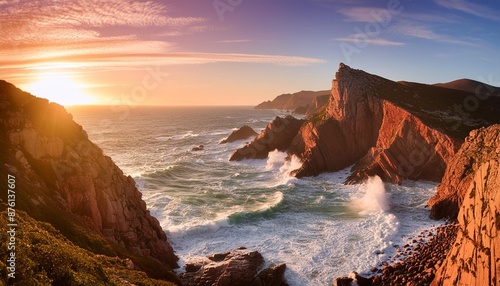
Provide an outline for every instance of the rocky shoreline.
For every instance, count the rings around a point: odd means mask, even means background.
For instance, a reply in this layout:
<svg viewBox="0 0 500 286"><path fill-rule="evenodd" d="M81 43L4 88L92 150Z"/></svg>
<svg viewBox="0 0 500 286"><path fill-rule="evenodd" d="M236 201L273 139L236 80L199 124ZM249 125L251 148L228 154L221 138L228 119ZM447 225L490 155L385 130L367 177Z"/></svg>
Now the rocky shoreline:
<svg viewBox="0 0 500 286"><path fill-rule="evenodd" d="M434 278L437 270L442 264L451 248L457 236L458 226L457 222L448 221L446 224L423 231L410 242L402 246L396 246L397 252L393 257L389 257L388 261L385 261L378 267L371 268L371 272L375 274L368 278L361 276L354 272L348 277L340 277L335 279L333 285L338 286L356 285L353 282L360 286L384 286L388 285L395 286L399 285L418 286L423 286L430 285Z"/></svg>

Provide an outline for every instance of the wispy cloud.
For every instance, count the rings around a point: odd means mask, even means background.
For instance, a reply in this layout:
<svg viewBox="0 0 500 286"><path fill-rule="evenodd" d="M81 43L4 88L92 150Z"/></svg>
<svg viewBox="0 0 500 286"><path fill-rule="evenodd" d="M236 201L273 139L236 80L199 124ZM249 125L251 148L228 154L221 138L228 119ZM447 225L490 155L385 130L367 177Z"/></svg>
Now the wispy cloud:
<svg viewBox="0 0 500 286"><path fill-rule="evenodd" d="M249 39L235 39L233 40L223 40L215 42L216 43L230 43L228 44L237 43L247 43L252 41Z"/></svg>
<svg viewBox="0 0 500 286"><path fill-rule="evenodd" d="M158 30L164 30L160 33L165 37L170 36L180 36L184 33L197 33L214 28L207 24L205 19L189 17L170 17L167 6L153 1L121 0L82 0L68 1L62 0L40 1L0 1L0 57L2 61L0 69L23 68L32 68L42 64L72 62L75 67L88 66L113 67L134 66L148 64L181 64L223 62L237 62L266 63L282 65L305 65L323 63L321 59L275 55L204 53L180 53L176 44L159 40ZM114 31L135 31L139 34L113 35L105 34L106 28L111 26L117 27ZM244 42L249 40L228 40L226 43ZM159 29L148 29L153 26Z"/></svg>
<svg viewBox="0 0 500 286"><path fill-rule="evenodd" d="M351 42L355 43L368 44L380 46L402 46L406 44L402 42L398 42L380 38L370 38L366 36L368 35L362 34L353 34L343 38L338 38L334 39L337 41L344 42Z"/></svg>
<svg viewBox="0 0 500 286"><path fill-rule="evenodd" d="M339 13L346 17L345 19L346 21L359 22L369 23L381 22L380 15L384 15L389 12L385 9L381 8L369 7L350 7L348 8L343 8L337 11Z"/></svg>
<svg viewBox="0 0 500 286"><path fill-rule="evenodd" d="M480 4L472 3L468 1L464 0L434 0L437 4L448 9L456 10L472 15L483 18L489 19L495 21L500 21L500 11L491 8Z"/></svg>
<svg viewBox="0 0 500 286"><path fill-rule="evenodd" d="M441 34L435 32L430 28L426 26L412 23L401 23L389 29L394 33L404 36L408 37L424 39L442 43L446 43L459 45L470 46L476 46L478 45L471 40L459 39L447 35Z"/></svg>

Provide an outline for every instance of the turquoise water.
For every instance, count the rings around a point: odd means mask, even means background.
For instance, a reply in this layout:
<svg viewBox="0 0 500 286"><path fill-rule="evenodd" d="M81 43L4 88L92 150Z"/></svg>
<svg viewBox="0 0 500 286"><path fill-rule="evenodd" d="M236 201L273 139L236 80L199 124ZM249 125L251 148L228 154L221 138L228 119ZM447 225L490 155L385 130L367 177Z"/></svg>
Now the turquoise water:
<svg viewBox="0 0 500 286"><path fill-rule="evenodd" d="M403 186L385 185L375 180L363 185L347 186L341 184L348 174L348 170L302 179L290 178L287 173L301 165L297 158L285 161L286 154L275 151L265 160L248 160L240 162L228 162L231 153L246 142L242 141L226 144L218 144L235 129L247 123L259 133L274 117L283 113L278 111L254 110L250 107L125 107L120 109L108 107L71 107L70 111L76 121L86 129L90 138L104 150L126 174L133 176L152 214L159 220L183 265L189 259L242 246L260 251L264 256L268 264L286 262L288 267L286 277L290 285L330 285L335 277L348 274L352 270L362 272L376 265L394 253L393 245L405 243L409 236L431 226L434 222L429 220L425 202L435 191L435 184L426 182L406 182ZM203 151L191 151L192 147L204 145Z"/></svg>

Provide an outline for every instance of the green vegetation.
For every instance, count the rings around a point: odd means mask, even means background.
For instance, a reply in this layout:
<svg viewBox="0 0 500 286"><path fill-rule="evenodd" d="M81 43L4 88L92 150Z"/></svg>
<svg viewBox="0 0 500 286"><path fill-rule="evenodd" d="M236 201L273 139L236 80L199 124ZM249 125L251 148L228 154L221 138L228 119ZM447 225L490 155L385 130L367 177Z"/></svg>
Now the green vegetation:
<svg viewBox="0 0 500 286"><path fill-rule="evenodd" d="M23 211L16 211L16 218L17 226L16 233L16 269L15 278L6 282L10 285L62 285L66 286L79 285L150 285L167 286L176 285L169 282L151 279L142 271L133 270L133 264L130 260L96 254L76 246L51 225L47 223L36 221ZM7 277L7 267L5 262L9 253L6 247L0 247L0 276ZM6 204L0 203L0 216L7 218ZM6 241L7 226L2 222L1 231L2 241Z"/></svg>

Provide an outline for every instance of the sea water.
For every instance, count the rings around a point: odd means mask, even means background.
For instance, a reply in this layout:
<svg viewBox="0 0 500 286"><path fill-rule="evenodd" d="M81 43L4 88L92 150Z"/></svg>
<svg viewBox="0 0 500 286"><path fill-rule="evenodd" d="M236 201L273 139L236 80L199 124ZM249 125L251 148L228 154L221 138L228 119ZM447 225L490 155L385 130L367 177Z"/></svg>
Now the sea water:
<svg viewBox="0 0 500 286"><path fill-rule="evenodd" d="M261 252L268 265L284 262L288 265L285 277L290 285L330 285L335 277L346 275L352 271L365 272L394 254L395 246L403 244L412 236L436 223L429 219L425 203L435 191L435 184L427 182L406 182L401 186L384 184L377 176L360 185L342 185L349 173L349 169L308 178L298 179L289 176L289 172L300 166L300 160L294 157L286 161L286 154L274 150L266 160L229 161L229 156L246 142L241 141L225 144L218 143L238 127L249 125L258 132L283 111L255 110L249 107L75 107L69 108L75 119L88 132L90 139L102 148L126 174L134 178L152 215L158 219L180 259L181 266L191 259L229 250L242 246ZM192 151L192 147L204 145L201 151Z"/></svg>

